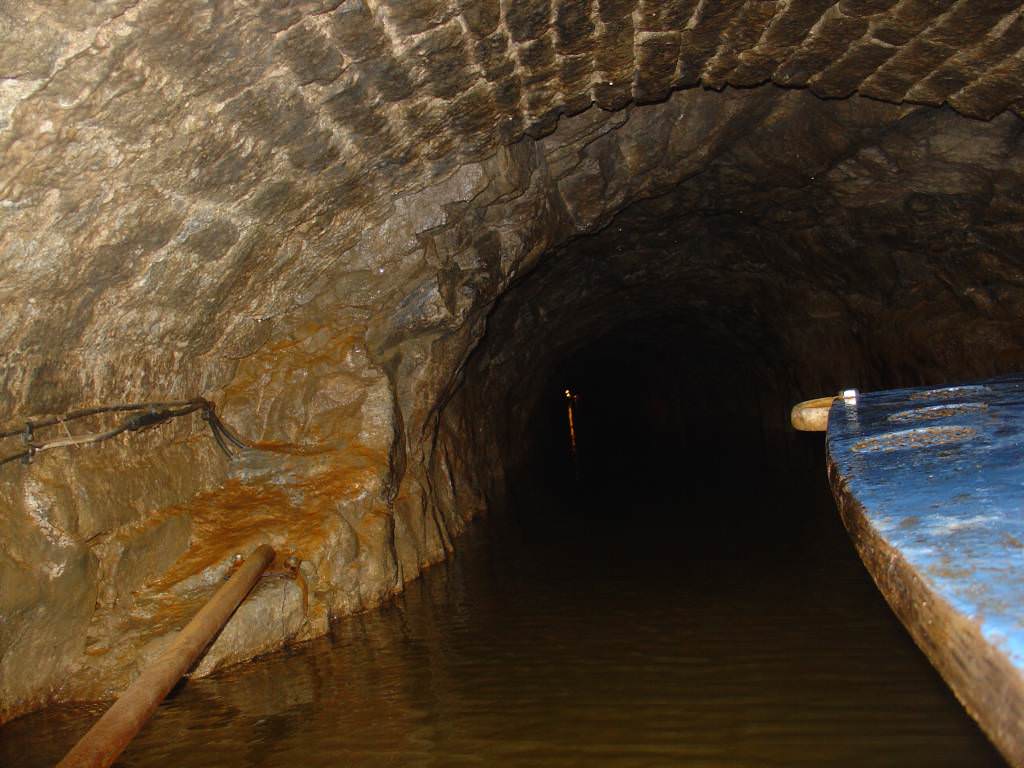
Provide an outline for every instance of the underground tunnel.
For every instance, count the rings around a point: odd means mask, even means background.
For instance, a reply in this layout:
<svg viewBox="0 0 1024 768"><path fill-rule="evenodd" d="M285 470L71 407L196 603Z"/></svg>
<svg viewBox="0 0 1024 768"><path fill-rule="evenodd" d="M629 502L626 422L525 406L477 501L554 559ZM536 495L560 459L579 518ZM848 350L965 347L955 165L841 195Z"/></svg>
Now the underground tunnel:
<svg viewBox="0 0 1024 768"><path fill-rule="evenodd" d="M105 707L171 645L184 624L260 543L274 547L275 561L118 765L211 764L1003 765L1002 759L891 614L850 544L828 490L822 439L792 431L788 410L797 401L854 387L866 391L979 379L1024 370L1023 21L1018 4L996 0L697 1L693 0L345 0L103 3L23 3L0 10L0 350L0 602L0 765L54 765Z"/></svg>

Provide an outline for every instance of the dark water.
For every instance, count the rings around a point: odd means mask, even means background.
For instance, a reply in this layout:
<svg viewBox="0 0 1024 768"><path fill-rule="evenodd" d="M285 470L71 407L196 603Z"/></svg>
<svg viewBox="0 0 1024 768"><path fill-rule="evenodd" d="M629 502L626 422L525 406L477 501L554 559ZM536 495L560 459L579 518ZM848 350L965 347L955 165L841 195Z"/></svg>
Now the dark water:
<svg viewBox="0 0 1024 768"><path fill-rule="evenodd" d="M731 494L622 509L611 515L574 514L534 501L518 520L497 516L472 526L451 563L435 568L384 609L342 621L328 637L183 687L167 702L118 763L125 766L774 766L996 766L1004 764L889 613L850 547L826 495L796 499L781 491L741 494ZM0 765L51 766L89 725L96 711L57 707L0 728Z"/></svg>

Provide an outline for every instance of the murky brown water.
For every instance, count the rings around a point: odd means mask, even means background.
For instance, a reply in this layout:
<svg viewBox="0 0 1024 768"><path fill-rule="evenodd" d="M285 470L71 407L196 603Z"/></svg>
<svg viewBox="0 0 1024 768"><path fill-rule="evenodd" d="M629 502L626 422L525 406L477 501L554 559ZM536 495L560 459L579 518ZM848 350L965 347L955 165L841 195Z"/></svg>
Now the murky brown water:
<svg viewBox="0 0 1024 768"><path fill-rule="evenodd" d="M341 622L330 637L180 688L120 760L123 766L713 766L1001 766L1000 759L889 613L862 569L826 500L798 515L787 501L737 509L701 507L700 516L718 513L718 523L710 528L685 519L691 509L631 509L628 519L555 518L549 509L518 525L494 519L474 525L451 563L435 568L385 609ZM12 722L0 730L0 766L45 766L54 764L95 716L96 709L56 708Z"/></svg>

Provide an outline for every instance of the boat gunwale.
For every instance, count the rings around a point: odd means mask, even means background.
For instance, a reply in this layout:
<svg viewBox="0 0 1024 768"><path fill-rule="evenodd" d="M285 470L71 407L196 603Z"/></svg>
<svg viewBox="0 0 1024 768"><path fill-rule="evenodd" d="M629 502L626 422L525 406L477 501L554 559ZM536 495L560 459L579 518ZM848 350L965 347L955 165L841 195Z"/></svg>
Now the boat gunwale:
<svg viewBox="0 0 1024 768"><path fill-rule="evenodd" d="M957 610L937 592L872 523L867 510L850 489L849 478L844 477L832 455L827 452L828 478L843 522L861 559L882 595L917 645L944 679L965 709L1014 768L1024 768L1024 677L1007 655L985 638L979 624Z"/></svg>

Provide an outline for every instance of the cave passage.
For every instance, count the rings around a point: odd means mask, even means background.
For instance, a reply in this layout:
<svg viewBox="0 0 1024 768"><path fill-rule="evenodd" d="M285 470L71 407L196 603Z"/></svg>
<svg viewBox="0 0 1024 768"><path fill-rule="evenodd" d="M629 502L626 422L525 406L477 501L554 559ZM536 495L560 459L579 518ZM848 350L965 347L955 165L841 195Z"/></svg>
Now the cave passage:
<svg viewBox="0 0 1024 768"><path fill-rule="evenodd" d="M144 659L197 610L236 554L268 540L299 569L263 580L201 665L122 758L121 765L998 766L1001 759L897 623L859 562L825 485L821 437L794 434L787 419L794 402L851 387L866 391L979 378L1024 368L1024 131L1000 62L1023 29L998 3L970 23L992 65L969 57L964 70L994 73L961 96L942 94L961 76L936 69L920 104L906 58L930 59L948 43L907 44L880 3L744 3L738 19L779 12L747 32L714 2L693 11L737 33L736 45L787 36L804 17L812 50L775 86L756 67L734 81L672 82L678 60L654 29L693 30L634 3L335 3L316 18L237 4L245 24L193 39L189 10L158 0L127 11L87 54L53 53L62 70L9 93L16 174L0 241L12 258L11 306L0 325L11 362L0 370L11 429L91 403L210 400L256 449L227 460L199 418L109 452L47 452L0 484L0 765L53 765L96 712L59 704L121 691ZM804 67L890 54L895 71L868 80L906 85L883 98L855 94L839 74L820 92L791 87ZM248 36L267 43L236 69L206 55ZM871 33L870 54L818 47L832 35ZM500 83L468 74L450 55L483 58ZM167 86L126 111L119 98L157 81ZM980 3L957 2L944 22L959 30ZM927 22L929 4L896 3L894 13ZM625 52L623 79L612 88L603 68ZM608 60L591 73L578 37ZM665 85L646 91L644 71L665 69ZM402 44L382 58L367 56L398 34ZM224 65L222 89L201 76ZM738 47L713 68L739 66Z"/></svg>
<svg viewBox="0 0 1024 768"><path fill-rule="evenodd" d="M820 440L792 434L786 416L794 402L837 392L939 384L1024 371L1024 16L1014 0L114 0L71 2L22 1L0 9L0 460L0 764L52 764L81 720L38 709L111 697L200 609L235 558L269 542L281 558L206 652L188 684L123 764L871 765L984 764L993 754L891 617L856 559L825 492ZM197 678L332 633L332 638L203 683Z"/></svg>

